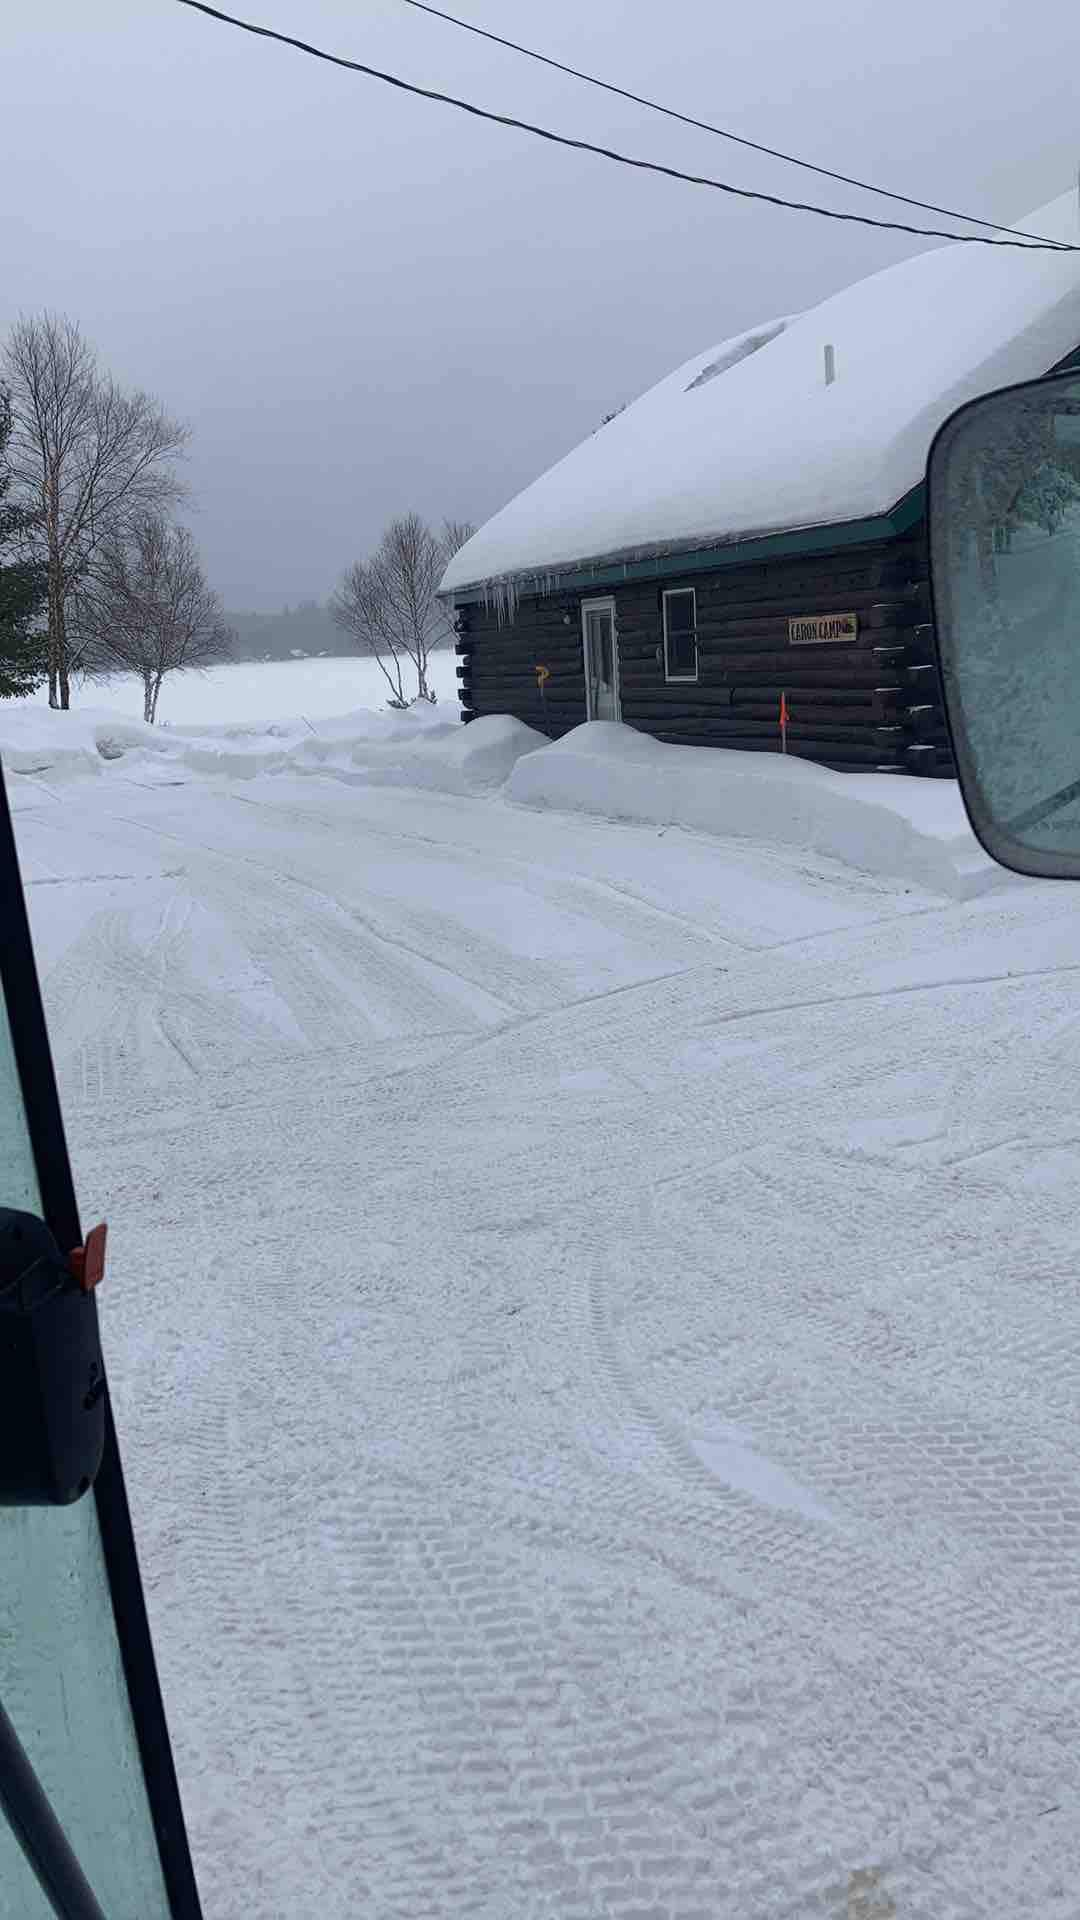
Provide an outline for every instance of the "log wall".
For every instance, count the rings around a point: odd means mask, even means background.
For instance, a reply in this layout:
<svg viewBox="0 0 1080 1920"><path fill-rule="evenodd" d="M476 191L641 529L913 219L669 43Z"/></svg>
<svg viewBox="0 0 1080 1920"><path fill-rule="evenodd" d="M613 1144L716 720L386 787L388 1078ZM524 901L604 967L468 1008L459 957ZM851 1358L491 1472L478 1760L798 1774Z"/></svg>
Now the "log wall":
<svg viewBox="0 0 1080 1920"><path fill-rule="evenodd" d="M474 603L460 609L464 630L457 645L463 718L507 712L555 738L585 720L585 691L580 610L582 599L609 596L615 600L623 722L668 742L778 752L780 698L787 695L789 752L838 769L923 772L943 776L953 773L927 621L925 532L921 527L909 536L862 547L604 588L522 598L512 621L499 624L496 612ZM699 681L667 684L663 669L662 592L692 586L696 593ZM859 616L855 642L790 644L787 623L792 616L854 612ZM542 694L537 682L537 665L550 668Z"/></svg>

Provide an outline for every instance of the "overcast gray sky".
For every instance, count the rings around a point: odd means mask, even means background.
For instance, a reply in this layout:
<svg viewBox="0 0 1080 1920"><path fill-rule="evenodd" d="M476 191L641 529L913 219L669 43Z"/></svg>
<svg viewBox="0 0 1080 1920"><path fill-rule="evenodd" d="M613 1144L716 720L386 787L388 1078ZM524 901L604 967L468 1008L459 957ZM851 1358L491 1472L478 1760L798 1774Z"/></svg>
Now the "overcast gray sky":
<svg viewBox="0 0 1080 1920"><path fill-rule="evenodd" d="M191 424L192 522L213 581L236 611L325 596L346 564L370 549L387 517L403 509L482 520L623 402L689 355L760 319L800 308L925 244L750 205L549 147L213 23L170 0L8 0L4 9L0 330L19 312L49 305L76 317L118 378L149 388ZM451 10L705 118L836 168L995 219L1014 220L1077 178L1076 9L1056 0L908 0L902 10L860 0L785 0L733 8L708 0L448 0ZM231 10L416 80L578 135L747 185L889 217L889 204L789 169L600 93L388 0L240 0Z"/></svg>

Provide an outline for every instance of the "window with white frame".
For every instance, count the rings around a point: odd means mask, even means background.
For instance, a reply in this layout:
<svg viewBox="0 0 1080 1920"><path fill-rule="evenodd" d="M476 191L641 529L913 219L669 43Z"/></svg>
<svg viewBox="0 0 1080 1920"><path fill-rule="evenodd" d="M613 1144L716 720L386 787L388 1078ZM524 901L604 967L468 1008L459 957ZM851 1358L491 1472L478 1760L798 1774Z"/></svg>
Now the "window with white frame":
<svg viewBox="0 0 1080 1920"><path fill-rule="evenodd" d="M696 617L696 593L693 588L664 591L663 599L664 661L665 679L669 681L696 681L698 677L698 655Z"/></svg>

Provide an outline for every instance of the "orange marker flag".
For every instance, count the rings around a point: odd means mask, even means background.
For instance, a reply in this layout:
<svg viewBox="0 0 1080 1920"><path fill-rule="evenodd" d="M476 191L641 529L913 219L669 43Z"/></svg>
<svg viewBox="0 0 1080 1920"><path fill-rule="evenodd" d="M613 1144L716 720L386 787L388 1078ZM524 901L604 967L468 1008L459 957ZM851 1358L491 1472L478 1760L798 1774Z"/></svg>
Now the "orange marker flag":
<svg viewBox="0 0 1080 1920"><path fill-rule="evenodd" d="M789 715L786 695L786 691L782 691L780 699L780 712L779 716L781 737L781 750L785 755L787 751L787 729L789 721Z"/></svg>

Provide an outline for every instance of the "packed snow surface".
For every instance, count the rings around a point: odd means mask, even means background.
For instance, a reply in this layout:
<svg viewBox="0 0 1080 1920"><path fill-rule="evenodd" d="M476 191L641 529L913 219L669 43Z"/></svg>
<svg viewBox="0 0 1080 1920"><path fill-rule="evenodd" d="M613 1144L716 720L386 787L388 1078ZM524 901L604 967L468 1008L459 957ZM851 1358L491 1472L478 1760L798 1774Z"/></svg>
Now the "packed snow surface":
<svg viewBox="0 0 1080 1920"><path fill-rule="evenodd" d="M1080 254L956 243L924 252L855 284L794 319L758 327L695 356L602 427L499 511L452 558L442 583L446 590L502 582L515 575L544 577L585 562L857 519L886 512L922 480L933 432L957 405L989 389L1043 374L1080 344ZM1080 206L1075 188L1016 224L1049 240L1080 244ZM835 381L825 384L825 346L835 349ZM726 361L725 371L704 382L703 373Z"/></svg>
<svg viewBox="0 0 1080 1920"><path fill-rule="evenodd" d="M0 707L0 735L16 822L84 1218L109 1217L112 1255L102 1311L127 1472L206 1915L346 1920L886 1920L1074 1920L1080 1898L1080 1093L1080 890L1010 878L963 899L948 877L978 861L946 786L851 781L846 842L832 783L813 768L755 767L739 801L727 755L714 756L725 815L709 814L695 755L685 772L604 730L552 747L510 730L457 729L498 761L471 790L435 721L342 719L332 753L301 756L302 729L153 742L115 716L36 716Z"/></svg>

